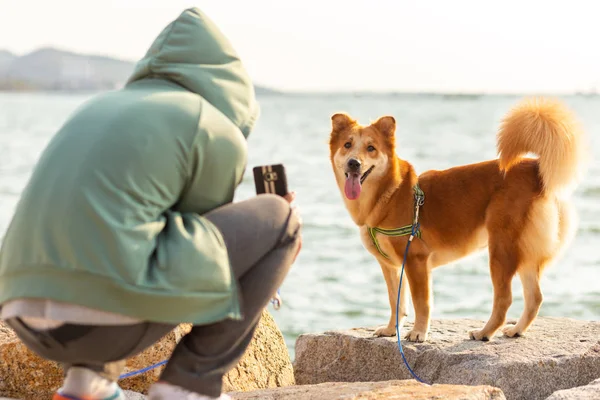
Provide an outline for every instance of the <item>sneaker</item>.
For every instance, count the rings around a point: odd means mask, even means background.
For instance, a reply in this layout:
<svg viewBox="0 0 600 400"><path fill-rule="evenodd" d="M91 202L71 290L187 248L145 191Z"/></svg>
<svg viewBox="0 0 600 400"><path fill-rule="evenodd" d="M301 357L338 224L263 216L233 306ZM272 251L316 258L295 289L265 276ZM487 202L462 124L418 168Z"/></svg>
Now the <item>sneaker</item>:
<svg viewBox="0 0 600 400"><path fill-rule="evenodd" d="M212 397L188 391L180 387L163 382L159 382L152 385L148 393L148 400L232 400L231 397L225 394L221 394L220 397Z"/></svg>
<svg viewBox="0 0 600 400"><path fill-rule="evenodd" d="M74 396L61 393L61 389L53 395L52 400L126 400L125 394L118 387L114 394L108 397L102 397L104 398L85 396L82 397L78 396Z"/></svg>
<svg viewBox="0 0 600 400"><path fill-rule="evenodd" d="M126 400L125 395L116 382L111 381L101 376L94 371L85 368L77 367L72 367L68 369L66 378L61 388L54 395L52 400Z"/></svg>

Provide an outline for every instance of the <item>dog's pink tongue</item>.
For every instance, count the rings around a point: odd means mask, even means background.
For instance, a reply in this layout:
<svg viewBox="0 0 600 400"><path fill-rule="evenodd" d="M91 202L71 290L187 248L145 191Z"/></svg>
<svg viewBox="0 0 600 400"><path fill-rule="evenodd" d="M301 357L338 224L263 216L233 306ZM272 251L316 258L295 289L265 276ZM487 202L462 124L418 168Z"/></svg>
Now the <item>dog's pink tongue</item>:
<svg viewBox="0 0 600 400"><path fill-rule="evenodd" d="M358 198L361 192L361 188L360 177L357 175L351 174L346 178L345 189L345 193L346 197L350 200L354 200Z"/></svg>

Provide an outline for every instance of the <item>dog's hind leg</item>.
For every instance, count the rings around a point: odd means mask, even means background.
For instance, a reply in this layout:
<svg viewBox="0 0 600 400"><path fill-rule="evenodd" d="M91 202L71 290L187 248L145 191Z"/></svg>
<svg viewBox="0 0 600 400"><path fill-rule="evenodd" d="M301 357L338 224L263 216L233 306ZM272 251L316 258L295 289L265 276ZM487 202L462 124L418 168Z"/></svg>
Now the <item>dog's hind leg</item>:
<svg viewBox="0 0 600 400"><path fill-rule="evenodd" d="M543 301L543 297L539 282L541 269L536 267L534 268L524 268L519 270L519 275L522 283L524 296L524 310L519 320L515 326L510 326L503 329L504 335L510 337L519 337L523 335L536 317Z"/></svg>
<svg viewBox="0 0 600 400"><path fill-rule="evenodd" d="M512 280L517 270L517 258L516 254L517 250L508 240L498 240L491 236L489 253L490 255L490 269L493 286L493 291L494 297L492 314L483 329L470 332L470 338L476 340L489 341L501 326L505 323L507 311L512 303Z"/></svg>
<svg viewBox="0 0 600 400"><path fill-rule="evenodd" d="M517 324L503 329L504 334L509 337L517 337L524 334L537 316L543 300L543 296L540 286L540 280L543 270L554 261L555 261L572 237L573 233L573 213L569 204L559 202L551 198L541 198L532 205L526 224L519 242L520 252L522 261L518 272L523 286L524 302L524 310Z"/></svg>
<svg viewBox="0 0 600 400"><path fill-rule="evenodd" d="M380 261L380 265L386 282L391 313L390 319L388 325L380 327L374 332L376 336L396 336L396 318L397 294L400 278L400 268L385 262ZM406 275L405 273L402 280L402 285L400 295L399 315L398 316L399 326L402 327L407 314L407 308L409 291L409 287Z"/></svg>

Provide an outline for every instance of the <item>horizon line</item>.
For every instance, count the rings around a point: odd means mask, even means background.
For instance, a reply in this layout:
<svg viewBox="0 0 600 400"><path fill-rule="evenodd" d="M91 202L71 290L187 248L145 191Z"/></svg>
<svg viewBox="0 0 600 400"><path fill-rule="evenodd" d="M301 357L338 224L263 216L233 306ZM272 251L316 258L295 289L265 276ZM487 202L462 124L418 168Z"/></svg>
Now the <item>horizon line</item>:
<svg viewBox="0 0 600 400"><path fill-rule="evenodd" d="M336 89L324 89L326 90L314 89L305 90L299 89L289 89L277 88L269 85L258 83L254 83L255 89L264 90L274 94L299 95L330 95L334 94L345 95L415 95L468 96L563 96L582 95L595 96L600 95L600 92L597 85L591 84L590 88L586 90L580 90L576 89L568 91L510 91L506 92L486 91L473 91L465 90L447 91L425 90L420 91L397 89L383 90L385 89L364 89L358 88ZM118 57L110 54L81 52L63 47L49 44L40 46L33 50L19 54L11 51L5 48L0 48L0 51L5 51L17 57L23 57L44 50L52 50L76 55L86 57L103 58L107 58L117 62L121 62L130 63L135 65L139 61ZM0 90L0 92L12 92L10 91L4 91Z"/></svg>

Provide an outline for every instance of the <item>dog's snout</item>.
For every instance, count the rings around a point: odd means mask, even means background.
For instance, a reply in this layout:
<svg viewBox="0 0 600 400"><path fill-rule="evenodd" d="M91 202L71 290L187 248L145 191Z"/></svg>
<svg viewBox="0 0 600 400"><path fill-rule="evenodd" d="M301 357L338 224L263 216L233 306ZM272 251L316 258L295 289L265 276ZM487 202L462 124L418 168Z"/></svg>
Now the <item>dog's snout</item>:
<svg viewBox="0 0 600 400"><path fill-rule="evenodd" d="M354 171L359 171L361 166L361 162L353 158L351 158L348 162L348 166L349 170Z"/></svg>

